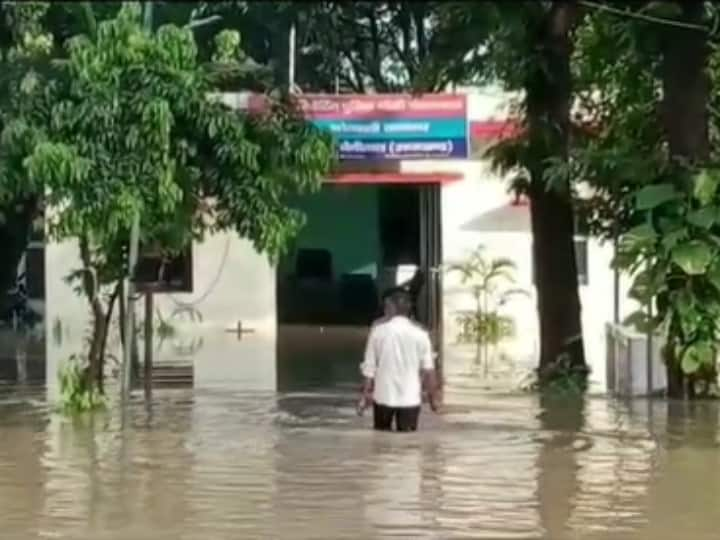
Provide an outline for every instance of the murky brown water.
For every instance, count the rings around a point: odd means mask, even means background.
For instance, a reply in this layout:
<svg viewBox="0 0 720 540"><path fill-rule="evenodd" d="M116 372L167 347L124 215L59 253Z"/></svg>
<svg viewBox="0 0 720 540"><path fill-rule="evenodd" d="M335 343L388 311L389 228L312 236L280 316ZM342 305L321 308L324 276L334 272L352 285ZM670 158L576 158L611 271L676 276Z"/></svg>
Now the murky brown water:
<svg viewBox="0 0 720 540"><path fill-rule="evenodd" d="M541 404L532 396L506 397L479 395L461 406L450 403L444 416L424 415L422 431L411 435L376 434L369 430L369 419L354 416L352 388L339 387L308 393L246 393L235 387L158 392L149 411L140 401L132 405L125 418L118 412L72 421L53 415L40 391L0 387L0 537L4 539L63 538L76 540L285 539L467 538L706 539L718 537L716 516L720 490L717 406L704 404L692 409L638 401L631 407L602 399L589 399L583 404Z"/></svg>
<svg viewBox="0 0 720 540"><path fill-rule="evenodd" d="M717 503L720 498L719 410L717 404L684 405L639 401L629 404L592 397L582 402L542 402L535 395L503 396L487 394L476 366L446 365L447 409L441 417L424 412L421 431L415 434L381 434L370 431L370 417L358 418L354 412L358 357L364 336L350 331L308 333L306 329L284 332L277 341L276 392L252 390L267 378L268 346L258 341L211 343L195 363L201 375L194 390L157 391L149 409L139 397L123 415L120 410L73 421L53 413L43 388L0 385L0 539L139 540L240 540L244 539L335 540L487 538L491 539L698 540L718 538Z"/></svg>

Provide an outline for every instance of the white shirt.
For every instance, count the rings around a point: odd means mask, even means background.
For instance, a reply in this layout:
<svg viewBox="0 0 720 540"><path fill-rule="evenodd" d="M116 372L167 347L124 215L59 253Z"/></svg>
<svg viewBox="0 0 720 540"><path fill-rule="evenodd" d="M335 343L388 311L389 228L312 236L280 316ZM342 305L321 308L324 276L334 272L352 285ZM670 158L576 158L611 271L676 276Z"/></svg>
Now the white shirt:
<svg viewBox="0 0 720 540"><path fill-rule="evenodd" d="M391 407L413 407L421 405L422 400L421 387L421 370L430 370L434 369L431 341L426 331L406 317L396 316L388 320L377 324L371 329L366 348L364 360L360 367L364 377L374 380L373 398L376 403Z"/></svg>

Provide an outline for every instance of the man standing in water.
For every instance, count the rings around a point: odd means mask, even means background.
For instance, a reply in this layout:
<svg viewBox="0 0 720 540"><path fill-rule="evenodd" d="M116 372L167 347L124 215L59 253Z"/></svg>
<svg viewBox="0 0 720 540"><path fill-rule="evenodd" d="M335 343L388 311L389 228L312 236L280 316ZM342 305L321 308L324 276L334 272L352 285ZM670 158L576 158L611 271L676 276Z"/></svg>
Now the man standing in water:
<svg viewBox="0 0 720 540"><path fill-rule="evenodd" d="M374 430L392 431L393 421L397 431L403 432L416 431L421 407L423 386L427 392L432 410L437 411L439 404L439 390L434 369L432 345L427 331L411 319L412 303L410 294L402 289L394 289L385 295L385 316L373 325L368 338L364 360L360 368L364 378L361 397L358 407L360 412L373 403Z"/></svg>

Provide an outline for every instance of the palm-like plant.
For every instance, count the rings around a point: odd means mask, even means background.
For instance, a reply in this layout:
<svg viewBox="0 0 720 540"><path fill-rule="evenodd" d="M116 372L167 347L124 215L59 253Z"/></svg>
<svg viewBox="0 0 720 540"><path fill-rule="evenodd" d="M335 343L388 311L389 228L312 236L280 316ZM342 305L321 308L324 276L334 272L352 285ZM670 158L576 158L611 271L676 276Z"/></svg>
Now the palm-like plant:
<svg viewBox="0 0 720 540"><path fill-rule="evenodd" d="M457 311L457 320L460 327L458 341L462 343L472 343L476 345L476 361L484 366L484 371L487 376L489 366L490 346L496 347L501 341L514 335L515 324L512 318L502 313L502 309L513 296L527 295L527 291L514 287L516 264L508 258L486 258L484 246L479 246L463 261L449 265L448 272L458 274L462 285L468 287L474 298L474 309Z"/></svg>

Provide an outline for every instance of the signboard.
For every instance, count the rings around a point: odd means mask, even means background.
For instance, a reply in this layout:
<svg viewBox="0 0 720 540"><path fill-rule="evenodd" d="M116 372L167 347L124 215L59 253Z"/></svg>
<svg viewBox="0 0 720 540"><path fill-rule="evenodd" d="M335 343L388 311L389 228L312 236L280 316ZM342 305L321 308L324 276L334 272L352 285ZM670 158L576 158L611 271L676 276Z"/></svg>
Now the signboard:
<svg viewBox="0 0 720 540"><path fill-rule="evenodd" d="M422 159L467 159L469 151L466 95L436 94L420 96L393 94L373 95L302 95L296 96L300 109L305 117L317 126L334 134L337 140L340 160L357 160L376 161Z"/></svg>

